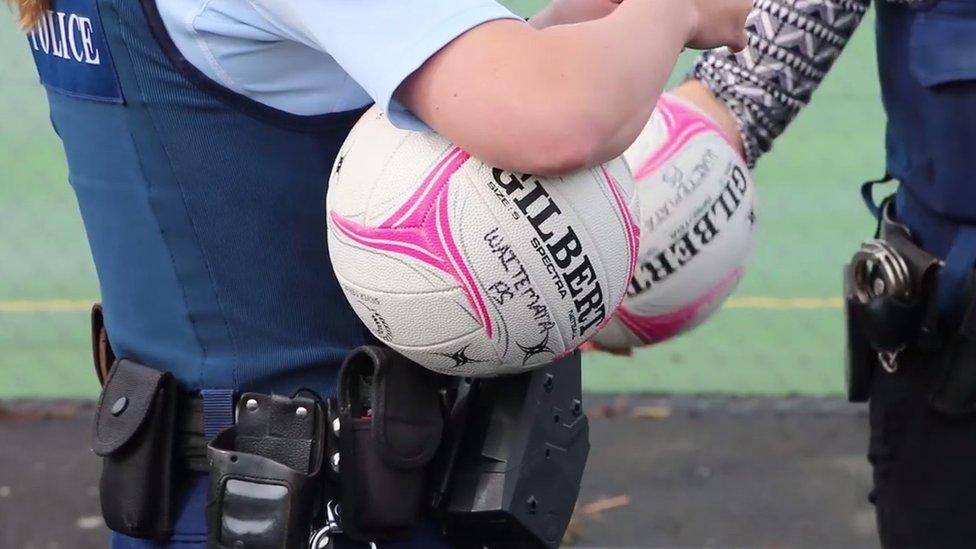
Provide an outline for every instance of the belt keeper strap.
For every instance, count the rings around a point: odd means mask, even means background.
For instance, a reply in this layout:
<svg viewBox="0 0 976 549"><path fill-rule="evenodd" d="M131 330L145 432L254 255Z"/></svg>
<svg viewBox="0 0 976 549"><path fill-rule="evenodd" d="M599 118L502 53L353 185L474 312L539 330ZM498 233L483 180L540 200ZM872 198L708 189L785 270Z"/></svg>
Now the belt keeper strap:
<svg viewBox="0 0 976 549"><path fill-rule="evenodd" d="M105 328L102 304L96 303L92 306L91 313L91 327L92 347L94 367L99 384L104 386L109 373L116 359L110 345L107 332Z"/></svg>
<svg viewBox="0 0 976 549"><path fill-rule="evenodd" d="M234 424L234 391L230 389L204 389L200 392L203 399L204 433L207 440L212 440L218 433Z"/></svg>

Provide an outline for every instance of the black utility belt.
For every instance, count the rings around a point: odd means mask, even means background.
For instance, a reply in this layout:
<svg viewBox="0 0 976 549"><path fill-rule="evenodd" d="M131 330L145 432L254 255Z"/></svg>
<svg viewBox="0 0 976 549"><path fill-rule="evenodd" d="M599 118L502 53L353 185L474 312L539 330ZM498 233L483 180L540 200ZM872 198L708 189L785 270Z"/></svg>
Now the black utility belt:
<svg viewBox="0 0 976 549"><path fill-rule="evenodd" d="M110 529L135 537L162 540L171 536L177 491L182 477L197 471L210 474L210 493L207 508L208 546L215 549L325 549L336 535L360 542L382 542L409 539L422 520L439 520L454 545L477 547L557 547L573 512L588 451L588 422L582 411L579 354L522 375L469 381L435 374L384 347L368 346L353 350L340 369L337 396L326 400L304 389L291 396L244 393L236 400L235 423L207 442L203 434L203 407L201 398L181 392L170 374L124 359L115 361L106 379L96 416L94 451L104 459L101 487L102 512Z"/></svg>
<svg viewBox="0 0 976 549"><path fill-rule="evenodd" d="M893 218L892 203L889 199L882 207L878 238L864 242L845 269L844 289L847 340L845 357L848 397L851 402L864 402L869 399L871 380L878 370L896 373L907 356L925 356L926 367L939 368L930 391L930 402L936 409L949 414L976 412L976 300L972 299L976 277L972 276L961 309L967 312L959 322L943 318L938 306L937 290L943 262L914 243L908 229Z"/></svg>

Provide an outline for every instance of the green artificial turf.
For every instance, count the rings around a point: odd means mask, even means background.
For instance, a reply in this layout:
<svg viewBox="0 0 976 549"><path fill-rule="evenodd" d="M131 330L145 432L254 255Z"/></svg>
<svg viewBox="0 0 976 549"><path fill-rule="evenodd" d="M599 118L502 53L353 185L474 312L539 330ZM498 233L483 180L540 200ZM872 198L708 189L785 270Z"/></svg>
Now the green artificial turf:
<svg viewBox="0 0 976 549"><path fill-rule="evenodd" d="M70 397L95 395L96 384L91 373L86 314L74 306L58 312L57 300L86 300L97 296L97 286L77 208L68 185L60 146L47 120L46 103L24 40L9 16L0 12L0 397ZM883 121L874 62L872 20L870 16L813 100L754 173L759 185L759 227L756 253L736 297L838 298L841 264L873 229L858 197L858 183L882 173ZM774 308L750 306L723 309L711 322L686 336L624 359L599 354L586 356L585 385L589 391L837 395L842 387L841 311L830 300L823 306L791 309L786 301ZM511 2L524 14L536 9L542 1ZM685 72L694 54L683 55L674 79Z"/></svg>

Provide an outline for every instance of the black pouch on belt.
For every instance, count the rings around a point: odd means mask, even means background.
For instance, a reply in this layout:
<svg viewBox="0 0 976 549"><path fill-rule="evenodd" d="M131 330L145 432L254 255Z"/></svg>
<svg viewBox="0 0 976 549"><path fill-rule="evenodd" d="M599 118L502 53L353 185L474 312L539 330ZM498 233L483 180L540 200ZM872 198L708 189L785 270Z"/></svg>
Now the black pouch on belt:
<svg viewBox="0 0 976 549"><path fill-rule="evenodd" d="M311 525L319 509L321 496L319 479L324 445L324 412L317 398L246 393L241 396L237 409L237 423L217 435L210 443L207 450L210 467L210 492L207 509L208 548L289 549L307 547Z"/></svg>
<svg viewBox="0 0 976 549"><path fill-rule="evenodd" d="M104 459L100 485L101 508L106 525L114 531L138 538L162 540L172 533L175 482L173 464L177 393L177 387L172 375L124 359L117 361L106 380L95 416L93 451Z"/></svg>
<svg viewBox="0 0 976 549"><path fill-rule="evenodd" d="M869 398L872 377L875 369L878 364L878 354L872 347L862 331L862 327L864 320L864 305L858 300L853 288L854 284L851 265L847 264L844 269L844 278L843 283L846 345L845 350L845 377L848 401L854 403L868 402Z"/></svg>
<svg viewBox="0 0 976 549"><path fill-rule="evenodd" d="M518 375L476 380L468 397L466 425L461 429L446 505L446 530L453 546L463 548L555 548L559 546L575 508L590 447L588 421L582 406L580 353L576 352L546 366Z"/></svg>
<svg viewBox="0 0 976 549"><path fill-rule="evenodd" d="M408 538L420 521L424 505L428 467L440 444L444 421L440 390L442 378L389 349L376 346L363 346L355 350L346 358L339 375L337 418L339 422L338 451L341 461L331 454L332 463L341 473L339 480L343 530L349 538L361 541L388 541Z"/></svg>

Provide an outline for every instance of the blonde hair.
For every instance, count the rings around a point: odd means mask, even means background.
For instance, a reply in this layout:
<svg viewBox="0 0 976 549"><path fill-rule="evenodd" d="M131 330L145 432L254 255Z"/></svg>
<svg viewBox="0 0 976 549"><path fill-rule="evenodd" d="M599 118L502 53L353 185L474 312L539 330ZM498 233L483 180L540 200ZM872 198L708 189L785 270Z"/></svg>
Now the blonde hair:
<svg viewBox="0 0 976 549"><path fill-rule="evenodd" d="M52 0L8 0L16 6L19 14L19 22L22 29L27 30L31 29L36 26L47 10L51 9Z"/></svg>

